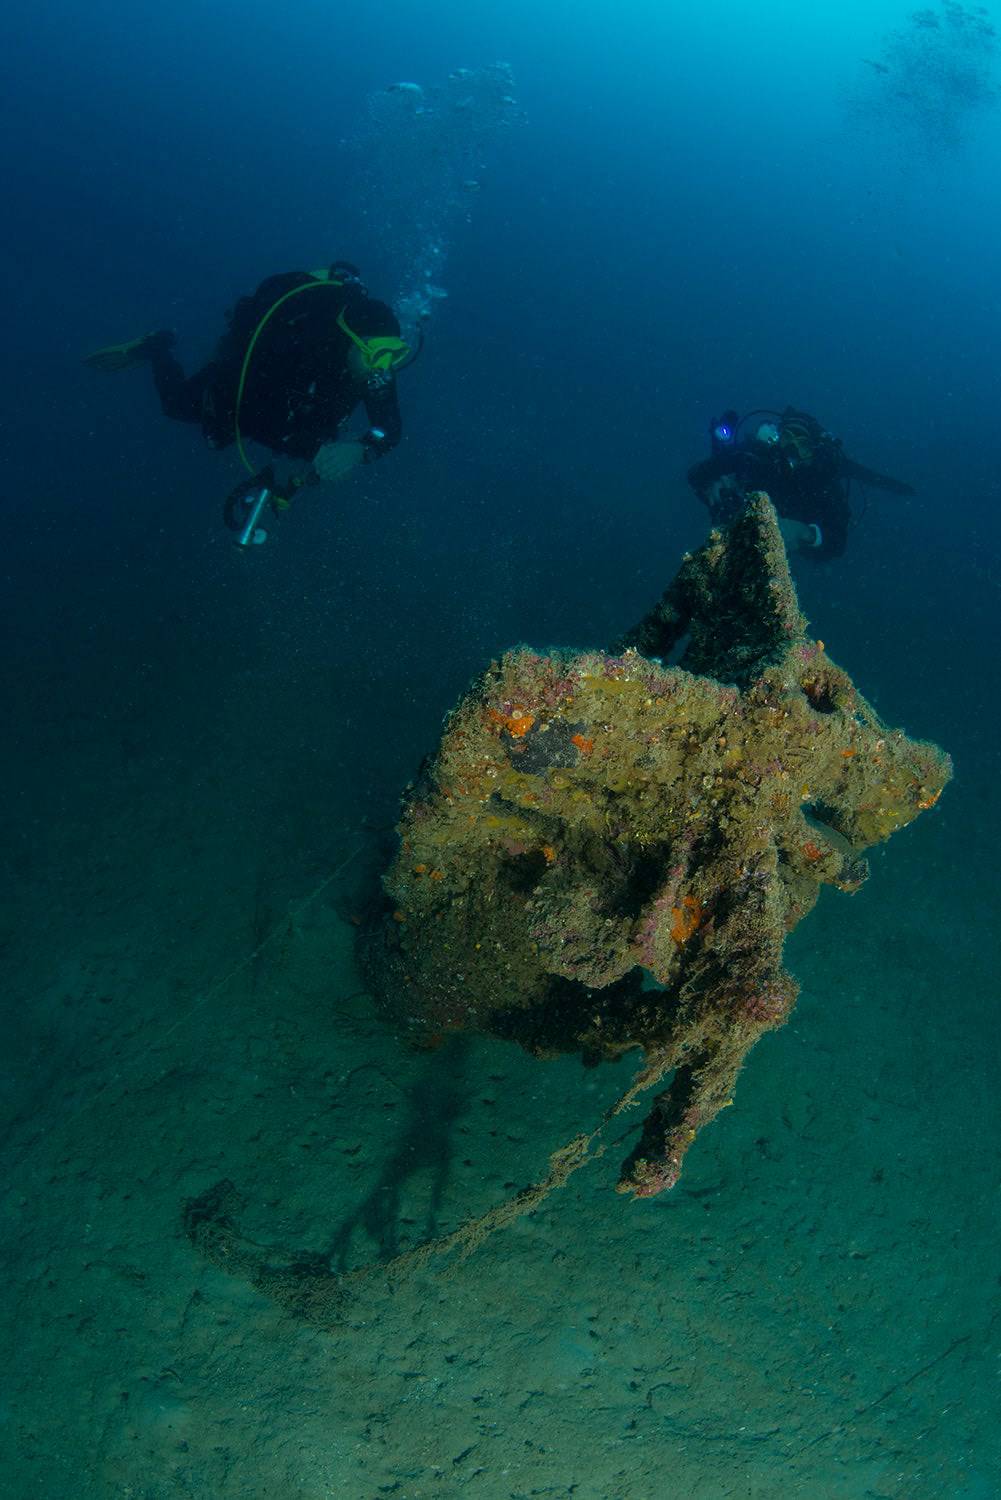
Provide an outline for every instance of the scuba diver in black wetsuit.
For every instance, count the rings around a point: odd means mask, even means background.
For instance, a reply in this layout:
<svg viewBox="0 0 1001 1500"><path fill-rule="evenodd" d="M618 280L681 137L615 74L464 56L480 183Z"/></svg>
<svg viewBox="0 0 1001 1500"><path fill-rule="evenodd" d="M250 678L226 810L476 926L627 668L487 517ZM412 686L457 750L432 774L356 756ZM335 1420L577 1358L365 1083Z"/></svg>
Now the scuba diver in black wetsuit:
<svg viewBox="0 0 1001 1500"><path fill-rule="evenodd" d="M327 272L293 272L272 276L236 304L212 361L188 378L172 353L174 334L167 329L97 351L84 362L96 369L110 372L149 362L163 411L171 419L199 423L210 446L222 449L234 443L251 477L229 495L225 509L227 524L242 535L249 506L261 495L276 510L285 508L296 490L308 484L337 482L360 464L373 462L396 446L402 434L395 375L418 354L401 339L398 319L387 304L370 297L354 265L336 260ZM255 474L244 449L244 440L254 440L281 457L308 461L309 467L277 488L272 465ZM357 438L340 437L340 429L361 402L370 426ZM264 540L256 525L241 540Z"/></svg>
<svg viewBox="0 0 1001 1500"><path fill-rule="evenodd" d="M864 467L848 457L841 444L810 415L789 406L782 412L756 411L741 419L731 410L710 426L712 455L689 469L687 482L708 509L713 525L725 525L735 517L752 491L766 491L780 516L780 526L788 549L821 560L843 555L852 518L850 495L852 482L904 496L915 494L912 486ZM764 418L750 435L742 436L743 425L753 418Z"/></svg>

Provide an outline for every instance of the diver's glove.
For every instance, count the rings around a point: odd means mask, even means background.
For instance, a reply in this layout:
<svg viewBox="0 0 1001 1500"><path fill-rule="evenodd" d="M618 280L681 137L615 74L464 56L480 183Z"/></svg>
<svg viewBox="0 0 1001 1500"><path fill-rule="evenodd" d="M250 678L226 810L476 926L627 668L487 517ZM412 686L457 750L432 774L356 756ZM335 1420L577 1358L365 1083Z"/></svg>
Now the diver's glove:
<svg viewBox="0 0 1001 1500"><path fill-rule="evenodd" d="M787 551L812 552L822 546L823 538L820 527L814 523L804 523L786 518L780 518L778 523Z"/></svg>
<svg viewBox="0 0 1001 1500"><path fill-rule="evenodd" d="M324 444L318 451L311 466L321 482L334 485L342 480L365 460L365 450L362 442L349 440Z"/></svg>

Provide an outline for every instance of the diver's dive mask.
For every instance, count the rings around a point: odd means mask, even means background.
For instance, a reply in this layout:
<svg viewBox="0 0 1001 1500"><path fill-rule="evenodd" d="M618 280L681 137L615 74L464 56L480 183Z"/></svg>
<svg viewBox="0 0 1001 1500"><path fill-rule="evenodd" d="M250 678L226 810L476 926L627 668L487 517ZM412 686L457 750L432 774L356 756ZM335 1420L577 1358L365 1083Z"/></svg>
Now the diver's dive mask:
<svg viewBox="0 0 1001 1500"><path fill-rule="evenodd" d="M794 419L782 422L779 437L779 442L784 457L790 468L810 464L814 455L814 437L806 423Z"/></svg>
<svg viewBox="0 0 1001 1500"><path fill-rule="evenodd" d="M366 373L373 377L389 377L409 362L412 352L410 346L400 338L389 336L361 337L350 328L345 319L345 309L341 309L337 319L337 325L359 351Z"/></svg>

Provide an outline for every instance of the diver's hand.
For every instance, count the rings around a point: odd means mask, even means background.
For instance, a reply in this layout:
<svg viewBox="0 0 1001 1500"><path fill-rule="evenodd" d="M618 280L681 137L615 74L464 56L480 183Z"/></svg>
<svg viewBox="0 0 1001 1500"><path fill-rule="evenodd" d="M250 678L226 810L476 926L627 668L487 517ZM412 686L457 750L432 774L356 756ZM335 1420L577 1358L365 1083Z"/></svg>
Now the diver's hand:
<svg viewBox="0 0 1001 1500"><path fill-rule="evenodd" d="M364 445L357 441L343 441L324 444L318 451L313 461L312 467L322 483L332 484L339 482L364 461L365 453Z"/></svg>
<svg viewBox="0 0 1001 1500"><path fill-rule="evenodd" d="M819 527L814 524L806 524L786 518L780 518L778 523L787 551L813 552L822 544L822 535Z"/></svg>

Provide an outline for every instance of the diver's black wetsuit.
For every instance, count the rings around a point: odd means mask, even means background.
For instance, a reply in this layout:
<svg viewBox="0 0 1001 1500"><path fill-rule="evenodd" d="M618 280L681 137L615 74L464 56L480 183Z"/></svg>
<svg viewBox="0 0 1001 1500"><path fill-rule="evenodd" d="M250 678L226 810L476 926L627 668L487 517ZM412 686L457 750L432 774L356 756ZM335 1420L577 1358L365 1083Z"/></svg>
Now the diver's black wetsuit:
<svg viewBox="0 0 1001 1500"><path fill-rule="evenodd" d="M788 406L778 417L778 440L770 444L752 436L720 451L689 469L688 483L707 507L714 525L724 525L734 518L752 491L766 490L781 517L819 528L821 543L807 553L819 560L843 554L852 517L849 492L852 481L904 497L915 494L913 486L858 464L845 453L840 441L827 433L813 417Z"/></svg>
<svg viewBox="0 0 1001 1500"><path fill-rule="evenodd" d="M798 459L794 450L751 437L694 465L688 472L688 484L707 507L714 525L725 525L735 517L752 491L761 490L767 492L780 517L819 527L822 542L810 554L819 559L838 557L845 551L852 514L845 481L852 471L867 474L845 456L839 441L824 432L812 417L788 407L781 417L809 425L813 440L810 458Z"/></svg>
<svg viewBox="0 0 1001 1500"><path fill-rule="evenodd" d="M376 376L365 385L352 377L347 364L352 342L337 324L339 314L358 337L399 336L399 324L389 305L369 297L361 286L324 283L302 271L271 276L250 296L238 301L212 362L188 378L167 346L156 346L151 353L153 376L164 413L174 419L199 423L212 447L224 448L236 440L235 409L239 377L247 349L262 318L279 299L296 287L316 282L316 288L293 296L270 317L251 354L239 414L239 433L285 457L312 460L320 446L335 440L340 426L363 401L371 429L362 439L367 462L392 449L401 439L401 420L395 381L391 376Z"/></svg>

